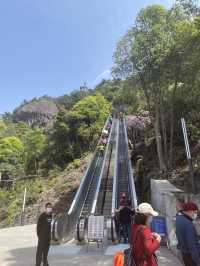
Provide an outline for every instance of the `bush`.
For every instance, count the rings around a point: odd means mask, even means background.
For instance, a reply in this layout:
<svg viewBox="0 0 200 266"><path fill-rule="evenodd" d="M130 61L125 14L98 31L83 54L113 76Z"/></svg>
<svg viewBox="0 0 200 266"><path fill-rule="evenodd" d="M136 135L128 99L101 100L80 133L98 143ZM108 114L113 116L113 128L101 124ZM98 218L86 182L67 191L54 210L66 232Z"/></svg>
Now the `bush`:
<svg viewBox="0 0 200 266"><path fill-rule="evenodd" d="M20 209L20 201L18 199L14 199L16 200L12 201L8 207L8 213L7 222L9 225L13 224L14 217L18 214L19 214L21 210Z"/></svg>

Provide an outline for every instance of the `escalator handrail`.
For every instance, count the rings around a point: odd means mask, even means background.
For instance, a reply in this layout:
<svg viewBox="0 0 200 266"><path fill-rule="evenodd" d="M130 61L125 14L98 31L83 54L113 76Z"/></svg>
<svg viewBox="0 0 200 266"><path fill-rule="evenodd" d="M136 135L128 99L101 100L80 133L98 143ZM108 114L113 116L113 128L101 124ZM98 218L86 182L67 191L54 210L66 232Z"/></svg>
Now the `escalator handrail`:
<svg viewBox="0 0 200 266"><path fill-rule="evenodd" d="M126 122L125 117L123 120L125 136L125 140L127 152L128 168L129 176L128 174L129 178L129 182L131 195L132 196L131 198L132 202L132 206L136 207L137 205L137 197L135 187L134 179L131 163L129 151L128 144L128 137L127 133Z"/></svg>
<svg viewBox="0 0 200 266"><path fill-rule="evenodd" d="M101 183L103 176L104 169L106 161L109 148L111 144L111 138L115 122L114 120L112 123L112 126L110 132L107 147L106 145L106 150L105 150L103 162L100 174L97 186L94 199L92 206L91 215L95 215L94 214L96 210L97 202L100 189Z"/></svg>
<svg viewBox="0 0 200 266"><path fill-rule="evenodd" d="M83 178L82 179L78 189L72 203L68 212L68 215L70 215L74 212L74 208L75 209L77 204L79 201L81 194L83 188L87 179L87 176L89 171L96 156L98 156L98 146L101 140L102 136L102 134L101 133L101 137L100 137L97 145L95 149L94 153L85 173ZM109 122L109 115L104 126L103 131L106 128Z"/></svg>
<svg viewBox="0 0 200 266"><path fill-rule="evenodd" d="M86 200L87 200L90 189L92 183L94 178L96 178L94 176L100 159L100 157L98 157L95 167L94 172L93 172L91 180L87 190L86 197L85 197L83 205L80 212L80 217L81 217L85 204Z"/></svg>
<svg viewBox="0 0 200 266"><path fill-rule="evenodd" d="M117 206L116 207L117 201L117 184L118 168L118 160L119 144L119 120L117 120L117 126L116 143L115 160L114 165L114 169L113 184L112 199L112 203L111 216L114 216L115 214L115 210Z"/></svg>

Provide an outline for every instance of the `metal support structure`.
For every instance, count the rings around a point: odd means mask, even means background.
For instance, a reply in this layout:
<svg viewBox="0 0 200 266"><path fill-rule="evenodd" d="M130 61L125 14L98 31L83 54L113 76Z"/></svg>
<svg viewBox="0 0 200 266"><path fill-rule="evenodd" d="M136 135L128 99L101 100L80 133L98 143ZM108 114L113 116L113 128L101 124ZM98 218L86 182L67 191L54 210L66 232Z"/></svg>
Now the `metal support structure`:
<svg viewBox="0 0 200 266"><path fill-rule="evenodd" d="M191 181L192 187L192 191L195 195L196 191L196 186L194 176L193 166L191 154L190 149L188 138L187 130L185 120L184 118L181 118L181 122L182 128L184 139L185 146L187 159L188 160L189 170Z"/></svg>
<svg viewBox="0 0 200 266"><path fill-rule="evenodd" d="M24 220L25 210L26 198L27 190L25 187L24 192L23 203L22 207L21 218L21 226L25 225L24 224Z"/></svg>

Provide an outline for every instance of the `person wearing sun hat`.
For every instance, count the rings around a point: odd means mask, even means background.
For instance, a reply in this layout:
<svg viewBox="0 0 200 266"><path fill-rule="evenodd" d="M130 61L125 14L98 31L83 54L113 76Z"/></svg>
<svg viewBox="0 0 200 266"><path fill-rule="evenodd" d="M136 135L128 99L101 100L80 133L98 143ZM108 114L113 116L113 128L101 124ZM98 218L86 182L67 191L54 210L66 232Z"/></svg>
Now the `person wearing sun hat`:
<svg viewBox="0 0 200 266"><path fill-rule="evenodd" d="M132 255L136 265L143 266L157 266L157 259L155 255L155 251L160 247L161 238L160 235L151 231L150 224L153 218L154 217L158 216L158 212L155 211L149 203L141 203L136 209L135 221L133 225L132 224L131 235L131 243L134 248L133 249Z"/></svg>
<svg viewBox="0 0 200 266"><path fill-rule="evenodd" d="M195 228L193 222L197 217L198 211L198 206L194 203L192 202L182 203L182 212L181 210L182 215L180 215L176 216L176 233L178 241L178 245L181 252L185 266L199 266L200 264L200 245L198 240L198 236Z"/></svg>

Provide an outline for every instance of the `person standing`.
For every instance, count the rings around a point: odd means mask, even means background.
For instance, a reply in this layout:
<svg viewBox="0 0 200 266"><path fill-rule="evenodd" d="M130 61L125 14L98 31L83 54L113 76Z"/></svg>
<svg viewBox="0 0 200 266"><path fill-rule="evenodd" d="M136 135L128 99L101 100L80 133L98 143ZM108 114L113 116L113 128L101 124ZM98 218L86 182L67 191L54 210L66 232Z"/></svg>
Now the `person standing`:
<svg viewBox="0 0 200 266"><path fill-rule="evenodd" d="M161 237L160 235L151 231L150 226L152 220L154 216L158 216L158 212L154 211L151 205L147 203L142 203L137 207L136 211L135 220L133 226L132 224L131 233L131 245L134 247L132 255L136 265L139 266L157 266L157 259L155 255L155 251L160 247Z"/></svg>
<svg viewBox="0 0 200 266"><path fill-rule="evenodd" d="M130 234L131 228L132 218L134 214L134 212L127 203L127 204L119 209L119 221L120 225L122 228L122 234L124 242L125 243L129 243L130 241Z"/></svg>
<svg viewBox="0 0 200 266"><path fill-rule="evenodd" d="M119 202L120 204L120 208L124 207L126 205L127 201L126 197L126 193L122 192L121 194L120 192L120 198Z"/></svg>
<svg viewBox="0 0 200 266"><path fill-rule="evenodd" d="M180 215L180 212L176 217L176 233L178 242L178 246L181 252L182 256L185 266L200 266L200 245L198 239L197 233L193 223L193 221L197 218L198 208L196 204L192 202L190 202L182 204L182 212L181 210L182 215Z"/></svg>
<svg viewBox="0 0 200 266"><path fill-rule="evenodd" d="M99 153L102 158L104 155L105 146L101 143L100 144L98 147Z"/></svg>
<svg viewBox="0 0 200 266"><path fill-rule="evenodd" d="M45 206L45 212L42 213L39 217L37 224L37 229L38 243L36 255L36 266L40 266L42 261L43 261L43 266L49 266L47 259L50 245L51 237L51 233L52 213L52 205L49 201Z"/></svg>

